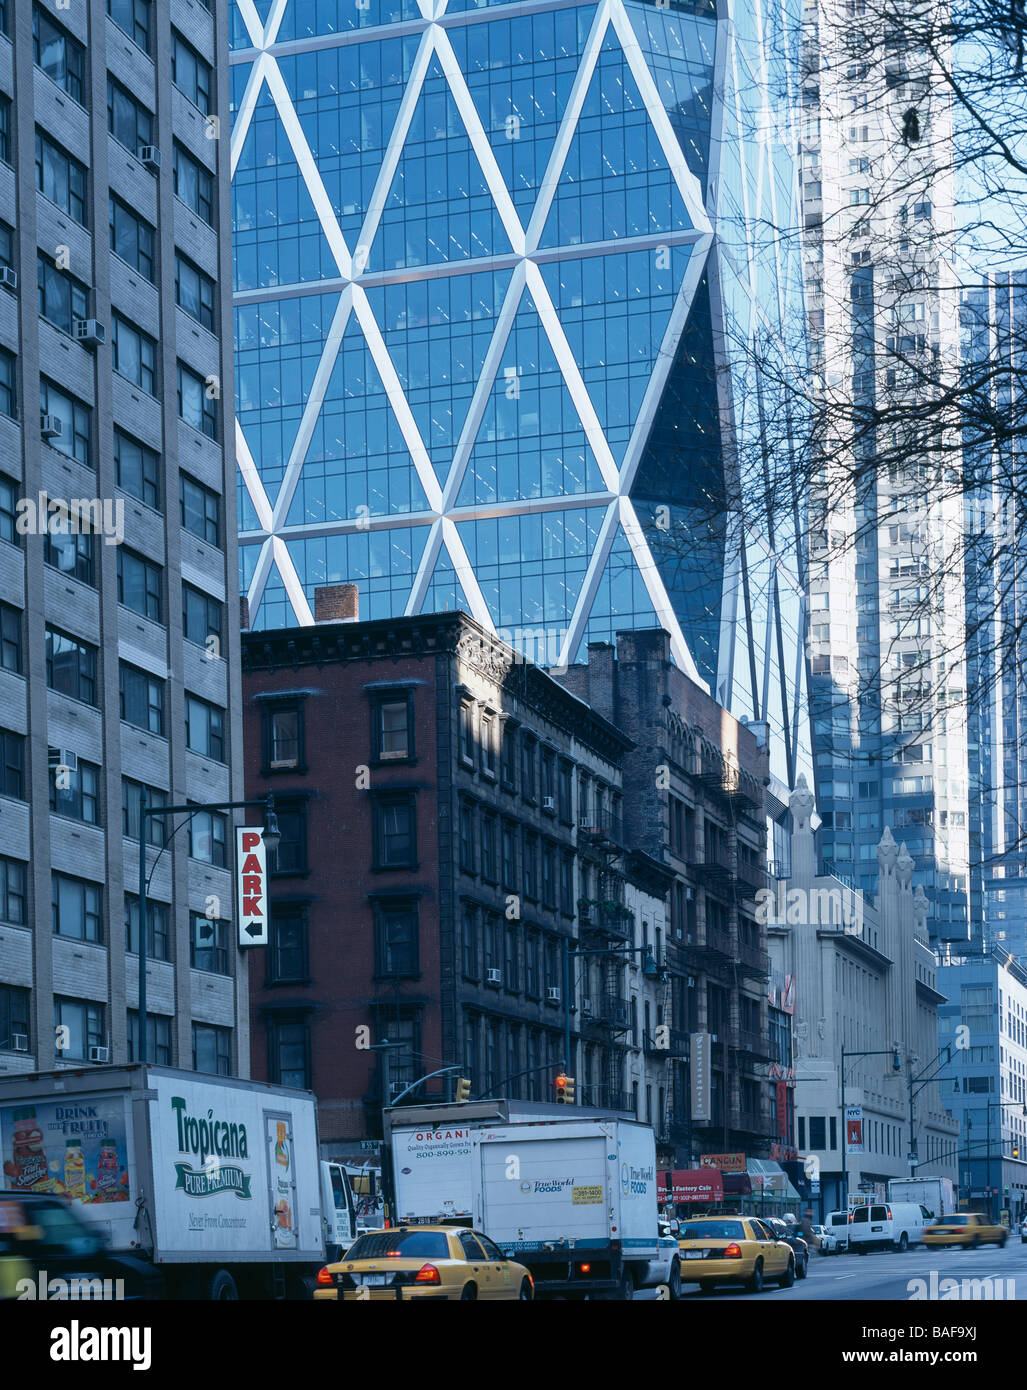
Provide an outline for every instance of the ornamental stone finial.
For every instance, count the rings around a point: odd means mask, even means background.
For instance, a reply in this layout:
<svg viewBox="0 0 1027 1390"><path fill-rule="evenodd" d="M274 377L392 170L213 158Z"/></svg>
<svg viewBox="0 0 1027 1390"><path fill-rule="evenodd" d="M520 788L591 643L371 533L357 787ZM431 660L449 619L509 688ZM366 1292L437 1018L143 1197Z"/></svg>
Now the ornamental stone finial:
<svg viewBox="0 0 1027 1390"><path fill-rule="evenodd" d="M800 772L795 788L792 792L789 800L789 804L796 830L804 830L808 828L811 816L815 808L815 799L810 791L804 774Z"/></svg>
<svg viewBox="0 0 1027 1390"><path fill-rule="evenodd" d="M877 847L876 853L881 871L884 876L891 876L895 869L898 853L898 849L890 828L885 827L882 837Z"/></svg>

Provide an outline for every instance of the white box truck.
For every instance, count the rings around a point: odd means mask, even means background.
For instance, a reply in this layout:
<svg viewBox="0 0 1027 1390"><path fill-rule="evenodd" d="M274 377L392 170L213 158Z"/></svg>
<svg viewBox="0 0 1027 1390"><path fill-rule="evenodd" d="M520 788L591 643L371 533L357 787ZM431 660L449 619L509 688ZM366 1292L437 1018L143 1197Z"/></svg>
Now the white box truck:
<svg viewBox="0 0 1027 1390"><path fill-rule="evenodd" d="M438 1119L426 1124L406 1126L393 1111L391 1132L397 1222L434 1221L464 1222L484 1231L509 1256L530 1268L538 1294L630 1296L632 1288L647 1284L662 1255L659 1236L654 1132L649 1126L616 1119L586 1118L498 1123Z"/></svg>
<svg viewBox="0 0 1027 1390"><path fill-rule="evenodd" d="M337 1223L330 1178L318 1158L315 1097L309 1093L252 1082L137 1064L31 1074L0 1081L0 1151L3 1161L2 1187L9 1192L56 1194L69 1200L76 1213L101 1230L111 1250L151 1264L159 1297L221 1298L304 1296L323 1262L327 1225L343 1240L350 1232ZM322 1179L329 1189L323 1222Z"/></svg>
<svg viewBox="0 0 1027 1390"><path fill-rule="evenodd" d="M955 1192L952 1180L946 1177L920 1177L905 1179L891 1179L888 1185L889 1200L893 1202L910 1202L922 1205L936 1219L952 1213L956 1210Z"/></svg>

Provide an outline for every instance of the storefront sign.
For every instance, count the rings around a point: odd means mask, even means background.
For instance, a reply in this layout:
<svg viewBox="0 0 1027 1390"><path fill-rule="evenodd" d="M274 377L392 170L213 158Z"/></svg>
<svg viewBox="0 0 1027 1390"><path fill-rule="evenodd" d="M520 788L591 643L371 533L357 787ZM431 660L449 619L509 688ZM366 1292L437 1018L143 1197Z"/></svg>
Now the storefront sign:
<svg viewBox="0 0 1027 1390"><path fill-rule="evenodd" d="M699 1168L701 1169L664 1171L658 1174L658 1196L661 1201L717 1203L723 1200L723 1180L719 1171L713 1168Z"/></svg>
<svg viewBox="0 0 1027 1390"><path fill-rule="evenodd" d="M690 1047L691 1119L695 1121L708 1121L712 1120L710 1091L711 1089L711 1057L712 1043L711 1034L707 1032L700 1032L691 1034Z"/></svg>
<svg viewBox="0 0 1027 1390"><path fill-rule="evenodd" d="M702 1154L700 1161L702 1165L718 1169L722 1173L737 1173L746 1171L746 1155L742 1153L727 1153L723 1154Z"/></svg>

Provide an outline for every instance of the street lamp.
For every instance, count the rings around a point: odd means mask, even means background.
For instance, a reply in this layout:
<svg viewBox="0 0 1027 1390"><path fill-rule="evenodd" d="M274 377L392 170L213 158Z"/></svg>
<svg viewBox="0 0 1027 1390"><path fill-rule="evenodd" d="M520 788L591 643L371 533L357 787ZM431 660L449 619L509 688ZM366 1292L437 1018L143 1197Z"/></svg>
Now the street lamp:
<svg viewBox="0 0 1027 1390"><path fill-rule="evenodd" d="M986 1102L986 1185L987 1213L990 1220L993 1216L992 1199L992 1162L991 1139L991 1110L996 1109L1001 1113L1002 1109L1015 1107L1019 1102L1012 1101L1008 1102ZM1022 1115L1027 1118L1027 1103L1022 1104ZM1001 1180L1001 1119L1000 1121L1000 1184Z"/></svg>
<svg viewBox="0 0 1027 1390"><path fill-rule="evenodd" d="M910 1124L910 1138L909 1159L911 1169L919 1164L915 1122L915 1100L922 1090L939 1079L940 1072L951 1062L951 1046L947 1045L938 1052L933 1060L919 1073L915 1075L910 1071L908 1081Z"/></svg>
<svg viewBox="0 0 1027 1390"><path fill-rule="evenodd" d="M847 1051L842 1044L841 1051L840 1082L842 1131L841 1136L842 1200L839 1204L842 1210L846 1210L848 1197L847 1148L847 1136L845 1122L845 1076L846 1058L858 1059L870 1056L892 1055L892 1072L901 1072L901 1062L899 1049L896 1045L886 1049L855 1051Z"/></svg>
<svg viewBox="0 0 1027 1390"><path fill-rule="evenodd" d="M189 823L196 814L215 811L220 812L261 807L265 813L263 843L270 856L274 856L280 844L281 836L275 811L273 795L268 794L265 798L217 803L190 804L182 806L146 806L146 786L142 785L139 796L139 912L138 935L139 976L138 993L139 1042L138 1060L145 1064L148 1060L147 1029L147 985L146 978L148 945L147 906L148 888L157 864L178 830ZM146 865L147 817L166 817L179 814L185 817L161 846L147 874Z"/></svg>

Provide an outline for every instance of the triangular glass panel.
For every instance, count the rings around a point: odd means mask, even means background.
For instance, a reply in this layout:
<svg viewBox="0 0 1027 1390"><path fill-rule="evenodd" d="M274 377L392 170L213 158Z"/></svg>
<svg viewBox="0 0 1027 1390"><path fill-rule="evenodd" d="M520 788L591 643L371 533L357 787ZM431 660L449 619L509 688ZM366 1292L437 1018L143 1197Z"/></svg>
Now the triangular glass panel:
<svg viewBox="0 0 1027 1390"><path fill-rule="evenodd" d="M511 252L510 243L495 203L437 56L432 56L369 255L368 270L380 270L461 260Z"/></svg>
<svg viewBox="0 0 1027 1390"><path fill-rule="evenodd" d="M237 292L337 277L339 271L273 99L265 83L261 89L232 183L234 288Z"/></svg>
<svg viewBox="0 0 1027 1390"><path fill-rule="evenodd" d="M272 562L256 613L250 613L251 628L257 630L275 630L281 628L298 626L299 616L295 613L276 564Z"/></svg>
<svg viewBox="0 0 1027 1390"><path fill-rule="evenodd" d="M640 409L691 254L688 246L664 246L643 251L552 262L542 265L541 272L615 459L620 463Z"/></svg>
<svg viewBox="0 0 1027 1390"><path fill-rule="evenodd" d="M423 18L416 0L317 0L316 4L309 0L289 0L278 34L278 40L301 39L374 27Z"/></svg>
<svg viewBox="0 0 1027 1390"><path fill-rule="evenodd" d="M453 455L511 277L511 270L404 282L367 291L369 301L440 484L446 481Z"/></svg>
<svg viewBox="0 0 1027 1390"><path fill-rule="evenodd" d="M523 225L528 224L595 13L593 6L518 16L502 24L468 24L447 30L482 124Z"/></svg>
<svg viewBox="0 0 1027 1390"><path fill-rule="evenodd" d="M512 633L544 629L547 649L553 644L552 662L562 645L606 511L603 507L509 515L459 523L457 527L493 621L508 641L520 648Z"/></svg>
<svg viewBox="0 0 1027 1390"><path fill-rule="evenodd" d="M424 613L446 612L461 610L471 615L472 607L467 597L448 551L443 544L419 610Z"/></svg>
<svg viewBox="0 0 1027 1390"><path fill-rule="evenodd" d="M570 146L540 242L543 247L570 245L689 229L692 225L683 200L624 53L613 31L608 30Z"/></svg>
<svg viewBox="0 0 1027 1390"><path fill-rule="evenodd" d="M237 305L236 310L236 414L272 507L275 503L339 301L338 293Z"/></svg>
<svg viewBox="0 0 1027 1390"><path fill-rule="evenodd" d="M457 505L470 506L534 498L564 496L606 491L606 486L531 294L524 290L469 459Z"/></svg>
<svg viewBox="0 0 1027 1390"><path fill-rule="evenodd" d="M351 314L307 450L288 516L289 525L369 518L427 510L427 501L403 435L364 334L355 314Z"/></svg>
<svg viewBox="0 0 1027 1390"><path fill-rule="evenodd" d="M613 641L616 633L623 630L652 628L661 626L632 549L619 526L598 584L593 602L586 621L584 641Z"/></svg>
<svg viewBox="0 0 1027 1390"><path fill-rule="evenodd" d="M626 10L660 98L692 172L699 180L705 194L712 123L714 63L717 39L717 23L713 2L709 0L704 10L689 5L689 14L650 5L628 6Z"/></svg>
<svg viewBox="0 0 1027 1390"><path fill-rule="evenodd" d="M298 573L303 576L306 595L312 608L314 604L314 588L323 584L356 583L359 591L359 614L362 621L402 616L430 530L428 525L413 527L382 528L361 532L288 541L287 546Z"/></svg>
<svg viewBox="0 0 1027 1390"><path fill-rule="evenodd" d="M391 134L402 90L409 78L419 45L419 34L409 34L387 43L338 45L280 57L278 64L318 170L348 246L355 249Z"/></svg>

